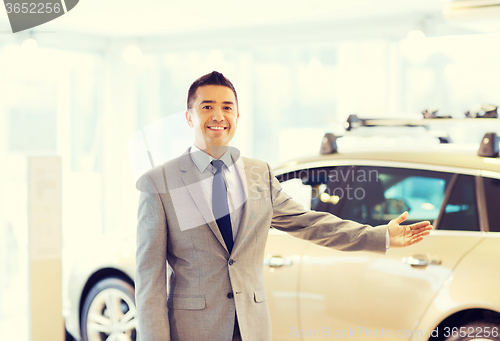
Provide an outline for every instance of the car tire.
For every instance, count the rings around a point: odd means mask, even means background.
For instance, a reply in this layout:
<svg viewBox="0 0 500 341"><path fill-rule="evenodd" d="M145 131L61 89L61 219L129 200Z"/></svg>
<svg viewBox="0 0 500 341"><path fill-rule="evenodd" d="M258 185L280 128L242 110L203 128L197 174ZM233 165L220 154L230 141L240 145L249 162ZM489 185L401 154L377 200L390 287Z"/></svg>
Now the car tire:
<svg viewBox="0 0 500 341"><path fill-rule="evenodd" d="M447 341L464 341L477 339L497 341L500 341L500 323L493 322L479 321L475 321L458 328L455 331L455 336L451 335L444 340ZM460 328L465 332L460 335ZM447 332L452 333L452 328Z"/></svg>
<svg viewBox="0 0 500 341"><path fill-rule="evenodd" d="M108 339L137 341L137 314L135 302L135 291L133 286L128 282L119 278L107 278L100 281L93 286L86 297L83 305L81 317L81 333L83 341L104 341Z"/></svg>
<svg viewBox="0 0 500 341"><path fill-rule="evenodd" d="M77 341L65 328L65 339L63 340L68 341Z"/></svg>

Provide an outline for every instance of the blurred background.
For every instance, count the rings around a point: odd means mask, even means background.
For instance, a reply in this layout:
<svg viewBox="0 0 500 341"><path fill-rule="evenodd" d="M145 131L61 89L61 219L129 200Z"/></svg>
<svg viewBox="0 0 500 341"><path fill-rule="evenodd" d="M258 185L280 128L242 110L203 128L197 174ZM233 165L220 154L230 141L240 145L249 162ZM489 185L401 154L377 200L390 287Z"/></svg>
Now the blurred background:
<svg viewBox="0 0 500 341"><path fill-rule="evenodd" d="M500 15L495 7L483 8L483 1L395 0L226 1L174 0L82 0L75 8L62 17L33 29L13 34L3 5L0 10L0 337L14 335L16 340L27 340L28 281L27 156L61 155L63 164L63 246L86 245L104 233L113 231L134 232L139 192L135 188L134 161L128 156L134 149L138 134L150 135L150 147L156 164L178 155L191 145L192 138L183 118L188 87L198 77L214 70L224 73L236 87L240 104L240 123L233 144L247 156L262 159L274 165L298 155L317 152L324 131L338 129L350 114L373 118L381 117L418 118L424 109L435 108L441 114L463 119L465 111L477 112L482 104L498 105L500 101ZM457 127L453 132L455 142L479 142L471 127ZM460 3L467 3L468 9L459 8Z"/></svg>

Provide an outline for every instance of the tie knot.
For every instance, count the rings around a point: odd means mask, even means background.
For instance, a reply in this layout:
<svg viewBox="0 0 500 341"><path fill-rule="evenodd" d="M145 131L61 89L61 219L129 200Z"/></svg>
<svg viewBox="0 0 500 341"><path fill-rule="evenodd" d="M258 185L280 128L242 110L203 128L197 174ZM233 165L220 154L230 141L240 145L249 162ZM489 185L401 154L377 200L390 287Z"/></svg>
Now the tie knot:
<svg viewBox="0 0 500 341"><path fill-rule="evenodd" d="M219 174L221 172L223 164L224 164L223 161L219 160L214 160L213 159L212 164L215 168L216 170L216 174Z"/></svg>

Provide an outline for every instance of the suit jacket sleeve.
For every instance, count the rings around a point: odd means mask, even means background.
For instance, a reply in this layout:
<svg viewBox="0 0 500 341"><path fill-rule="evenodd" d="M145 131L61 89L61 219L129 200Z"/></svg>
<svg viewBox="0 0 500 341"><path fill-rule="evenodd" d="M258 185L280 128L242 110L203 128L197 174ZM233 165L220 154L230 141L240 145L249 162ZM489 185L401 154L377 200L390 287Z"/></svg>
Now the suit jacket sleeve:
<svg viewBox="0 0 500 341"><path fill-rule="evenodd" d="M167 267L167 222L162 202L154 183L149 176L145 176L141 184L141 192L138 211L137 242L136 260L135 287L139 334L142 341L170 341L170 335L167 304L167 281L166 277Z"/></svg>
<svg viewBox="0 0 500 341"><path fill-rule="evenodd" d="M375 227L365 225L349 220L343 220L329 213L307 210L283 191L278 181L268 166L270 178L271 198L273 210L273 215L271 225L272 227L286 232L296 237L307 240L319 245L345 251L370 251L382 253L386 253L386 241L387 225L383 225Z"/></svg>

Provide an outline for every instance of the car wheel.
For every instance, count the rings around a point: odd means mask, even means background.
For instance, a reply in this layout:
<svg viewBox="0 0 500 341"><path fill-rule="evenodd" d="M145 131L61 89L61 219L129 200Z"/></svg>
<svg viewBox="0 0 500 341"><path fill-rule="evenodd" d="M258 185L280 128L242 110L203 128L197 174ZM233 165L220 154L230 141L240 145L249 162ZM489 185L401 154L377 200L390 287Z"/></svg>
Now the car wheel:
<svg viewBox="0 0 500 341"><path fill-rule="evenodd" d="M103 341L107 340L126 341L137 341L137 314L134 293L134 287L124 280L117 278L108 278L100 281L92 287L85 299L83 306L81 317L81 332L83 341Z"/></svg>
<svg viewBox="0 0 500 341"><path fill-rule="evenodd" d="M447 333L451 335L444 340L446 341L460 341L477 340L486 341L484 340L500 341L500 324L490 322L480 321L475 321L458 328L450 328Z"/></svg>
<svg viewBox="0 0 500 341"><path fill-rule="evenodd" d="M65 339L63 340L68 341L77 341L66 329L65 331Z"/></svg>

